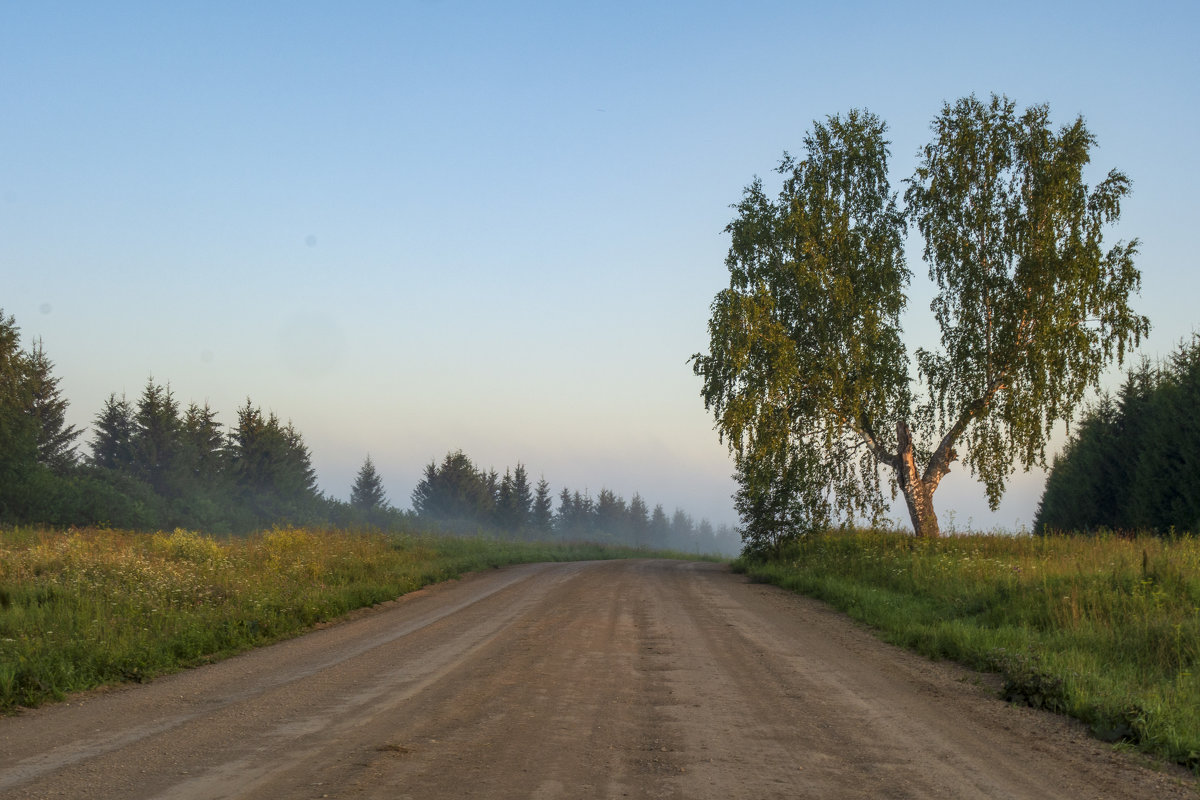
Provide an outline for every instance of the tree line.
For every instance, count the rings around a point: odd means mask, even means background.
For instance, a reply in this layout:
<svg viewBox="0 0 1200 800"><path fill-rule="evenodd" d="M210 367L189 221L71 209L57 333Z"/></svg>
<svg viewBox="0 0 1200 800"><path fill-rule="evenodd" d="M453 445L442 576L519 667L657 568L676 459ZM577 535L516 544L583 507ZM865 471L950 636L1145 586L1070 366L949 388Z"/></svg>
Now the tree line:
<svg viewBox="0 0 1200 800"><path fill-rule="evenodd" d="M1087 410L1059 457L1054 462L1034 520L1034 531L1044 533L1065 530L1099 530L1144 531L1162 534L1200 531L1200 421L1195 414L1200 405L1200 336L1194 336L1190 343L1183 343L1162 363L1145 361L1128 372L1116 396L1106 393Z"/></svg>
<svg viewBox="0 0 1200 800"><path fill-rule="evenodd" d="M440 462L429 462L412 494L412 510L420 520L451 530L489 530L511 537L532 539L555 538L605 542L658 549L732 553L738 549L738 533L726 524L715 528L706 518L697 523L689 513L677 508L669 516L660 503L651 508L638 492L628 501L605 487L593 498L589 492L562 488L557 495L557 507L548 482L543 476L535 484L521 462L499 475L495 469L483 470L461 451L452 451Z"/></svg>
<svg viewBox="0 0 1200 800"><path fill-rule="evenodd" d="M226 430L208 404L182 406L169 387L150 378L141 394L133 399L112 393L95 416L90 440L81 447L82 430L66 423L67 402L40 339L27 352L20 349L20 333L13 317L0 316L0 522L60 525L102 525L134 529L185 527L215 532L239 532L274 523L310 524L348 514L318 491L310 454L298 429L247 401L237 412L237 423Z"/></svg>
<svg viewBox="0 0 1200 800"><path fill-rule="evenodd" d="M138 530L188 528L217 533L241 533L277 524L355 526L367 525L396 531L423 528L524 538L561 537L710 552L736 551L737 535L727 527L718 530L678 509L669 518L659 505L651 513L639 494L629 503L604 488L595 500L587 493L562 489L556 509L545 478L532 485L524 464L499 474L479 469L462 452L449 453L440 465L430 464L412 495L413 510L400 510L388 501L381 477L368 454L354 481L348 503L321 493L309 450L297 427L247 400L236 411L236 422L226 427L208 404L182 404L168 385L150 378L136 399L111 393L94 418L89 441L81 442L84 431L65 422L68 404L40 339L23 351L15 319L0 312L0 524L99 525Z"/></svg>

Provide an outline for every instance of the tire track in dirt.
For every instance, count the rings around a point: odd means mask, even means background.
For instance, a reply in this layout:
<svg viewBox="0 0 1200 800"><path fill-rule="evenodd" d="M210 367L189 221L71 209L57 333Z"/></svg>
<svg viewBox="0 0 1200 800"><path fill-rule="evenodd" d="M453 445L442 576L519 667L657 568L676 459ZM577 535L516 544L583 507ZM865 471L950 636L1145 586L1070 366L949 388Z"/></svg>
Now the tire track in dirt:
<svg viewBox="0 0 1200 800"><path fill-rule="evenodd" d="M1179 770L1153 771L1087 737L1080 727L1057 717L1004 704L971 672L921 659L886 645L822 604L749 582L719 565L662 560L531 565L490 571L423 590L300 638L141 686L126 687L0 720L0 797L143 798L202 800L221 798L746 798L1151 798L1196 797L1195 781Z"/></svg>

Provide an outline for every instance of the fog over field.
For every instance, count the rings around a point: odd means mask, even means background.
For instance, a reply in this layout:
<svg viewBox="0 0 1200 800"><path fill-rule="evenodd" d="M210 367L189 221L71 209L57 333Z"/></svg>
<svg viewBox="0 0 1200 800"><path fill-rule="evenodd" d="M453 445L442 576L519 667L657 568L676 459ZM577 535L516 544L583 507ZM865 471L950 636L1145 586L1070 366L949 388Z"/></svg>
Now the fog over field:
<svg viewBox="0 0 1200 800"><path fill-rule="evenodd" d="M15 317L25 343L42 339L77 427L88 427L111 392L135 398L150 378L168 385L182 404L208 402L227 426L248 398L304 433L323 492L344 499L369 452L394 503L405 508L425 464L459 448L485 469L525 464L532 477L595 494L602 488L733 525L731 459L717 439L687 359L706 346L710 302L727 281L725 227L744 186L760 174L769 187L783 150L799 151L813 119L865 107L889 123L893 187L900 192L943 102L1001 92L1022 105L1048 102L1056 125L1082 114L1099 141L1090 182L1117 167L1133 180L1114 240L1140 238L1141 295L1133 304L1154 326L1139 355L1165 355L1196 329L1200 276L1193 241L1200 71L1192 40L1200 13L1191 2L1140 3L1022 2L980 7L949 3L745 4L361 3L350 7L139 4L5 7L0 14L0 253L0 308ZM958 469L944 481L935 501L945 528L1016 528L1030 524L1045 480L1042 472L1015 475L998 512L988 511L983 488ZM904 327L910 349L937 344L920 241L913 231L908 247L914 277Z"/></svg>

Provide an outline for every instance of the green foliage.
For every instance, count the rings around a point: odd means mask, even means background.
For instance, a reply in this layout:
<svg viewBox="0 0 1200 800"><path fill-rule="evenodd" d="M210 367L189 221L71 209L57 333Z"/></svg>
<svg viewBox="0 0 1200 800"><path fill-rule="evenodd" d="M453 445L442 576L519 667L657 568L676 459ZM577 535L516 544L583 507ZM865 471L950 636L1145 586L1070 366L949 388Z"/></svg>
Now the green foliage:
<svg viewBox="0 0 1200 800"><path fill-rule="evenodd" d="M28 375L30 399L29 410L37 425L37 461L58 474L65 474L76 464L75 441L82 432L74 426L66 425L66 410L69 404L59 390L59 378L53 375L53 363L45 353L43 343L39 337L34 343L28 358Z"/></svg>
<svg viewBox="0 0 1200 800"><path fill-rule="evenodd" d="M65 424L66 400L61 397L53 368L40 340L35 341L31 353L20 350L20 332L13 317L6 317L0 309L0 521L20 522L39 514L59 514L64 492L68 490L64 477L75 465L74 441L80 433L73 427Z"/></svg>
<svg viewBox="0 0 1200 800"><path fill-rule="evenodd" d="M1100 402L1087 412L1076 428L1074 437L1054 461L1034 522L1034 529L1041 533L1048 529L1094 531L1101 527L1116 528L1117 509L1123 505L1128 487L1124 467L1116 458L1117 408L1106 394Z"/></svg>
<svg viewBox="0 0 1200 800"><path fill-rule="evenodd" d="M650 547L664 547L671 537L671 533L670 522L661 504L657 504L654 508L651 514L649 527Z"/></svg>
<svg viewBox="0 0 1200 800"><path fill-rule="evenodd" d="M1018 116L1013 102L995 95L987 105L972 96L947 105L934 123L935 140L927 145L905 196L909 212L925 240L924 257L938 290L932 308L942 333L942 351L917 351L917 363L930 391L932 407L944 430L969 415L960 440L967 445L966 465L982 479L994 509L1014 464L1029 466L1043 461L1047 436L1056 421L1066 420L1108 365L1149 331L1147 319L1132 312L1127 299L1140 287L1140 274L1133 264L1137 240L1103 249L1103 229L1117 222L1130 180L1114 169L1095 187L1087 187L1082 176L1096 141L1080 116L1056 132L1050 127L1048 106L1032 106Z"/></svg>
<svg viewBox="0 0 1200 800"><path fill-rule="evenodd" d="M1129 371L1116 401L1106 395L1090 408L1050 471L1033 527L1039 532L1075 529L1099 529L1150 531L1162 534L1177 532L1200 532L1200 423L1194 411L1200 406L1200 335L1187 344L1181 344L1165 364L1154 367L1145 362Z"/></svg>
<svg viewBox="0 0 1200 800"><path fill-rule="evenodd" d="M114 392L106 400L103 407L94 420L90 463L96 467L123 472L132 471L135 460L133 447L134 415L133 408L123 394L119 399Z"/></svg>
<svg viewBox="0 0 1200 800"><path fill-rule="evenodd" d="M488 526L495 507L495 494L490 477L476 467L469 457L460 450L446 454L440 466L433 462L426 466L423 477L412 491L412 507L419 517L456 529L471 531Z"/></svg>
<svg viewBox="0 0 1200 800"><path fill-rule="evenodd" d="M602 488L597 498L593 511L594 518L592 524L596 533L601 540L623 538L623 534L629 523L629 516L627 507L623 499L617 497L614 492L606 488Z"/></svg>
<svg viewBox="0 0 1200 800"><path fill-rule="evenodd" d="M29 379L29 360L20 349L20 333L12 316L6 318L0 309L0 519L11 518L19 514L22 503L19 487L27 483L37 463L38 428L34 419L26 412L32 401Z"/></svg>
<svg viewBox="0 0 1200 800"><path fill-rule="evenodd" d="M321 498L316 487L316 475L311 463L310 453L301 436L290 421L284 426L273 412L266 415L247 398L246 405L239 409L237 426L229 433L227 447L228 469L237 487L241 501L258 524L274 522L307 523L321 519Z"/></svg>
<svg viewBox="0 0 1200 800"><path fill-rule="evenodd" d="M831 117L805 138L805 159L797 161L786 154L777 171L785 177L777 200L768 198L759 179L748 187L727 230L732 239L727 261L731 285L713 301L709 353L694 356L695 372L703 378L703 396L735 458L748 509L785 503L780 492L800 492L802 487L777 475L818 475L833 491L802 491L806 510L818 524L836 512L872 514L882 509L874 456L854 433L856 426L885 437L909 406L907 361L900 339L900 321L909 275L903 259L903 220L888 185L885 124L872 114L854 111L845 117Z"/></svg>
<svg viewBox="0 0 1200 800"><path fill-rule="evenodd" d="M531 508L531 526L536 536L544 537L552 533L553 517L552 498L548 482L543 476L538 482Z"/></svg>
<svg viewBox="0 0 1200 800"><path fill-rule="evenodd" d="M556 514L555 523L556 532L564 539L586 539L591 536L594 519L594 504L590 496L581 493L577 490L573 493L565 486L560 493L559 502L559 508Z"/></svg>
<svg viewBox="0 0 1200 800"><path fill-rule="evenodd" d="M182 422L179 415L179 406L169 387L156 384L151 377L137 403L131 435L132 472L152 487L158 494L169 497L177 494L179 489L182 445Z"/></svg>
<svg viewBox="0 0 1200 800"><path fill-rule="evenodd" d="M357 510L368 513L387 508L387 500L381 479L368 453L351 489L350 505Z"/></svg>
<svg viewBox="0 0 1200 800"><path fill-rule="evenodd" d="M648 507L640 494L635 493L629 504L627 525L632 542L636 546L647 546L649 539L650 520Z"/></svg>
<svg viewBox="0 0 1200 800"><path fill-rule="evenodd" d="M496 497L495 522L497 528L512 535L521 535L529 525L533 499L526 469L522 464L518 463L514 471L507 470L499 485Z"/></svg>
<svg viewBox="0 0 1200 800"><path fill-rule="evenodd" d="M702 395L734 457L748 547L758 550L838 519L878 518L884 507L879 467L887 468L893 490L904 494L917 535L939 535L932 495L965 443L967 467L983 481L992 507L997 505L1013 466L1043 464L1047 433L1073 411L1110 361L1117 360L1148 331L1148 321L1131 310L1127 298L1139 288L1135 241L1102 249L1102 231L1116 222L1130 182L1116 170L1091 189L1082 180L1095 140L1080 119L1054 132L1046 106L1034 106L1019 115L1006 97L984 103L972 96L944 106L909 184L902 213L887 182L888 152L883 121L861 110L815 122L801 161L785 155L778 169L785 179L777 199L769 199L757 178L746 190L730 225L729 286L712 303L709 353L693 356L694 371L703 378ZM911 395L909 362L899 326L911 274L902 257L906 217L917 224L937 294L931 306L941 331L941 348L914 354L924 397Z"/></svg>
<svg viewBox="0 0 1200 800"><path fill-rule="evenodd" d="M735 565L755 578L823 599L880 630L885 638L932 657L953 659L975 668L1002 673L1004 695L1010 700L1070 714L1087 723L1100 738L1128 740L1146 751L1199 768L1200 738L1200 540L1127 539L1110 536L1021 537L974 535L932 540L879 532L812 533L786 544L776 559L743 559Z"/></svg>

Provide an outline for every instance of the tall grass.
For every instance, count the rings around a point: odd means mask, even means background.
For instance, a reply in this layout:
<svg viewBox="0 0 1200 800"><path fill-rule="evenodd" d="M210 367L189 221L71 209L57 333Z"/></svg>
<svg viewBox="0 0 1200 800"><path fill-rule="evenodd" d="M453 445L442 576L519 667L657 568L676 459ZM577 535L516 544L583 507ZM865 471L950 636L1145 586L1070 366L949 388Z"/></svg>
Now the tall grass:
<svg viewBox="0 0 1200 800"><path fill-rule="evenodd" d="M950 659L1003 674L1008 699L1069 714L1087 723L1101 739L1125 742L1200 770L1200 540L1176 539L1064 536L1041 537L972 535L930 540L889 533L824 534L800 540L771 562L738 562L735 566L755 578L821 598L880 630L885 638L933 657Z"/></svg>
<svg viewBox="0 0 1200 800"><path fill-rule="evenodd" d="M119 682L142 680L295 634L315 624L466 572L514 563L622 557L647 553L588 544L554 544L280 528L245 538L214 538L183 530L149 535L105 530L81 530L66 533L22 528L0 531L0 712L60 698L66 693Z"/></svg>

